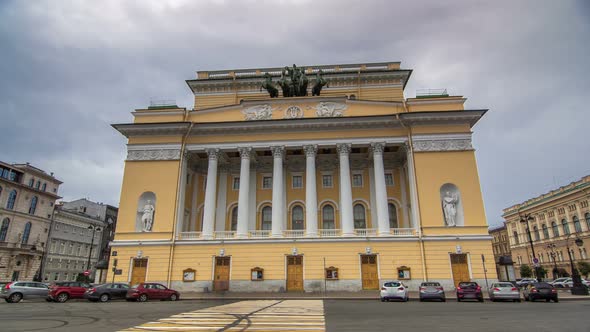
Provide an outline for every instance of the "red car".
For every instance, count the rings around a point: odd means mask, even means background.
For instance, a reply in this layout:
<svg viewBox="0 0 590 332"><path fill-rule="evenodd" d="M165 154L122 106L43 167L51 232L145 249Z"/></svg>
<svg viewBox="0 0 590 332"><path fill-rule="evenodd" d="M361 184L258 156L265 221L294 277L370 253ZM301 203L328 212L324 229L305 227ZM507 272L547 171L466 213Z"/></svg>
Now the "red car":
<svg viewBox="0 0 590 332"><path fill-rule="evenodd" d="M168 288L163 285L156 283L141 283L133 287L128 291L126 296L126 300L131 301L135 301L144 302L150 299L168 300L175 301L179 299L179 293L176 291Z"/></svg>
<svg viewBox="0 0 590 332"><path fill-rule="evenodd" d="M84 294L86 290L91 286L85 283L79 282L58 282L53 284L49 288L50 290L47 297L47 301L54 301L58 302L63 303L71 299L80 299L84 298Z"/></svg>
<svg viewBox="0 0 590 332"><path fill-rule="evenodd" d="M459 282L457 289L457 301L459 302L465 299L476 299L480 302L483 302L484 300L481 288L476 282Z"/></svg>

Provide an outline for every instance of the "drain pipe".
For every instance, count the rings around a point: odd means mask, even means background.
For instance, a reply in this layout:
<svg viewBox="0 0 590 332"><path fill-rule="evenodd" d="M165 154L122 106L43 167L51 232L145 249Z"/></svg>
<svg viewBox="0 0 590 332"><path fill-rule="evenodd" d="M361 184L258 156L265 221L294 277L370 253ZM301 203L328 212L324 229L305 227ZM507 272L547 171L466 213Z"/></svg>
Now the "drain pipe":
<svg viewBox="0 0 590 332"><path fill-rule="evenodd" d="M418 228L418 235L419 239L422 269L423 280L428 282L428 278L427 267L425 261L425 250L423 238L423 231L421 223L419 206L420 206L418 193L416 191L416 200L417 206L414 207L417 216L416 221ZM413 179L410 179L417 191L415 159L414 158L412 135L411 127L405 125L402 120L399 116L399 113L395 114L396 118L402 126L407 131L408 141L408 146L409 150L412 160L412 168L414 176ZM405 99L402 99L402 105L405 113L408 113L408 111Z"/></svg>
<svg viewBox="0 0 590 332"><path fill-rule="evenodd" d="M194 123L191 121L186 133L183 137L181 143L179 165L178 169L177 188L175 198L176 203L174 212L173 217L174 222L173 225L171 242L169 253L169 261L167 273L167 287L171 289L171 278L175 247L177 236L178 215L179 205L185 202L179 202L181 187L184 182L182 175L183 165L185 157L185 153L186 141L193 127ZM185 109L185 112L183 120L184 122L188 121L189 110Z"/></svg>

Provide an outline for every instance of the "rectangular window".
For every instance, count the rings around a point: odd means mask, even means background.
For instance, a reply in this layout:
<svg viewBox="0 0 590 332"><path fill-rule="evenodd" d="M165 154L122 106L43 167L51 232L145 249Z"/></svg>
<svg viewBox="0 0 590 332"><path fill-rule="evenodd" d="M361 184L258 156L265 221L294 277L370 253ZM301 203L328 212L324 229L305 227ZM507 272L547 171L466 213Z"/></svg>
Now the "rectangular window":
<svg viewBox="0 0 590 332"><path fill-rule="evenodd" d="M238 177L233 177L232 189L235 190L239 190L240 184L240 178Z"/></svg>
<svg viewBox="0 0 590 332"><path fill-rule="evenodd" d="M394 184L394 178L392 173L385 173L385 180L386 186L393 186Z"/></svg>
<svg viewBox="0 0 590 332"><path fill-rule="evenodd" d="M322 178L322 184L323 188L332 188L333 186L333 180L332 175L323 175Z"/></svg>
<svg viewBox="0 0 590 332"><path fill-rule="evenodd" d="M355 187L362 187L363 185L363 179L362 174L353 174L352 179L352 186Z"/></svg>
<svg viewBox="0 0 590 332"><path fill-rule="evenodd" d="M295 188L303 188L302 177L303 176L298 175L294 175L292 178L292 187Z"/></svg>
<svg viewBox="0 0 590 332"><path fill-rule="evenodd" d="M262 188L265 189L271 189L272 187L272 177L264 176L262 180Z"/></svg>

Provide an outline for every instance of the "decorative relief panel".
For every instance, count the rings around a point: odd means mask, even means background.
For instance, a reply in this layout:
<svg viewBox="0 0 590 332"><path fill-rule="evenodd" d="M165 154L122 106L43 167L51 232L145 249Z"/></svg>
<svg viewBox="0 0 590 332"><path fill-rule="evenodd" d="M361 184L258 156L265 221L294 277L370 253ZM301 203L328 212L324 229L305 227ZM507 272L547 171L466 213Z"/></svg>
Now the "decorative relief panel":
<svg viewBox="0 0 590 332"><path fill-rule="evenodd" d="M163 160L180 160L180 149L153 149L151 150L132 150L128 151L127 160L130 161Z"/></svg>
<svg viewBox="0 0 590 332"><path fill-rule="evenodd" d="M272 111L273 111L272 107L268 104L264 104L262 105L258 105L250 107L242 111L245 117L246 122L247 121L262 120L270 120L272 117Z"/></svg>
<svg viewBox="0 0 590 332"><path fill-rule="evenodd" d="M326 102L319 102L315 107L317 117L342 117L344 113L348 106L342 103Z"/></svg>
<svg viewBox="0 0 590 332"><path fill-rule="evenodd" d="M458 151L473 150L472 144L470 139L459 139L455 140L435 140L413 141L414 151L418 152L431 151Z"/></svg>

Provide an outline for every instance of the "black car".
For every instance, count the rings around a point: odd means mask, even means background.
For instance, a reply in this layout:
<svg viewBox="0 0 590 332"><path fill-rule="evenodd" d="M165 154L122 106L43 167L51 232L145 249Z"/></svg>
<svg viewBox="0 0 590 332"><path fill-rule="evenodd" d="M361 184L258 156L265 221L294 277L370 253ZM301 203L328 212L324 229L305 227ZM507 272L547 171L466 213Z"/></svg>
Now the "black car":
<svg viewBox="0 0 590 332"><path fill-rule="evenodd" d="M553 301L558 303L558 295L557 291L551 284L544 282L539 282L530 284L524 289L523 294L525 301L534 301L539 299L543 299L547 302Z"/></svg>
<svg viewBox="0 0 590 332"><path fill-rule="evenodd" d="M88 289L84 294L84 298L94 302L98 301L103 302L107 302L112 299L125 299L127 292L130 288L129 284L119 283L108 283L94 286Z"/></svg>

